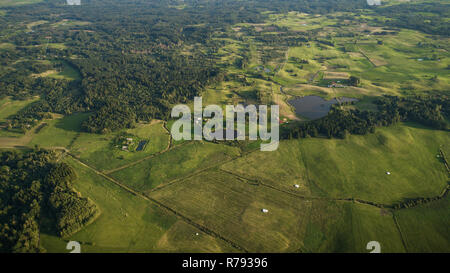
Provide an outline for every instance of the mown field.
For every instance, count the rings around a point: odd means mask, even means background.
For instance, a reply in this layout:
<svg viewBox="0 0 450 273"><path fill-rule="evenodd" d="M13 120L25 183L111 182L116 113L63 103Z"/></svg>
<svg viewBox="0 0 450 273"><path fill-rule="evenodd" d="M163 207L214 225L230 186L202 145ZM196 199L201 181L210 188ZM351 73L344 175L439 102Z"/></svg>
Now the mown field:
<svg viewBox="0 0 450 273"><path fill-rule="evenodd" d="M173 180L178 179L203 169L210 168L230 160L239 155L239 149L221 145L204 142L195 141L175 148L168 152L158 156L149 159L127 168L110 174L114 178L131 187L134 189L145 192L164 184Z"/></svg>
<svg viewBox="0 0 450 273"><path fill-rule="evenodd" d="M260 180L265 183L294 192L299 192L292 184L307 185L314 195L336 198L355 198L385 204L392 204L400 202L407 198L424 197L430 197L439 195L447 184L448 178L444 165L437 157L440 145L448 145L450 137L447 132L435 131L412 124L394 126L387 128L379 128L376 133L365 136L351 136L344 140L312 138L295 141L283 142L278 150L272 153L257 152L224 165L220 168L225 170L253 180ZM390 171L390 175L385 174Z"/></svg>
<svg viewBox="0 0 450 273"><path fill-rule="evenodd" d="M401 228L402 235L405 239L406 247L408 252L448 252L450 247L450 235L449 225L450 217L448 212L450 208L450 199L447 195L445 199L435 202L419 206L414 208L401 210L394 213Z"/></svg>
<svg viewBox="0 0 450 273"><path fill-rule="evenodd" d="M214 238L204 233L190 225L180 220L172 214L146 201L127 192L86 168L82 166L68 156L65 161L75 168L78 178L74 184L76 189L84 196L91 198L100 208L101 214L97 220L78 233L68 238L61 239L49 233L41 233L41 244L49 252L69 252L65 248L66 242L73 239L82 243L82 252L192 252L229 252L235 250L222 241Z"/></svg>
<svg viewBox="0 0 450 273"><path fill-rule="evenodd" d="M316 199L303 199L262 186L251 185L245 180L220 172L206 172L183 181L154 192L150 196L167 205L209 228L213 229L223 236L229 238L247 250L253 252L365 252L365 244L374 238L378 238L384 243L383 247L385 252L404 252L401 239L396 229L391 215L382 213L380 209L356 204ZM263 213L261 209L267 209L268 213Z"/></svg>

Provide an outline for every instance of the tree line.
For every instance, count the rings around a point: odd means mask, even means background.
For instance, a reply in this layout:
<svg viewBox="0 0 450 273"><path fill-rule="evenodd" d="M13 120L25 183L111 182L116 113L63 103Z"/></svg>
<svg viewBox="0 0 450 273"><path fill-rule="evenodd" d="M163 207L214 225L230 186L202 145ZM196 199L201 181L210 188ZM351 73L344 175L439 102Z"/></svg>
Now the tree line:
<svg viewBox="0 0 450 273"><path fill-rule="evenodd" d="M386 95L373 101L377 106L377 111L373 111L354 109L344 109L339 105L333 105L328 115L320 119L306 122L300 122L294 123L281 127L280 139L293 139L309 137L325 136L329 138L345 138L350 134L364 135L375 132L376 127L391 125L401 121L413 121L440 130L449 130L449 124L447 120L450 115L450 102L449 97L436 95L432 96L408 97L402 98L395 96Z"/></svg>

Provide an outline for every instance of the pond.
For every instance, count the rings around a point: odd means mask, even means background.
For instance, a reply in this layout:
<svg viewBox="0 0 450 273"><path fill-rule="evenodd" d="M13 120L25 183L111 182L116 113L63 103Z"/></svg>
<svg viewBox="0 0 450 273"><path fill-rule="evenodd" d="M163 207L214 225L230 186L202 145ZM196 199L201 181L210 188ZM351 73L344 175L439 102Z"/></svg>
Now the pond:
<svg viewBox="0 0 450 273"><path fill-rule="evenodd" d="M136 147L136 151L142 151L144 148L147 142L146 140L141 140L143 141L140 141L137 148Z"/></svg>
<svg viewBox="0 0 450 273"><path fill-rule="evenodd" d="M321 97L317 96L306 96L304 97L297 97L288 101L288 103L294 107L296 113L300 116L308 118L312 120L320 118L326 116L330 110L330 106L339 102L335 98L327 101ZM346 102L359 101L356 99L343 97L338 99L341 102Z"/></svg>

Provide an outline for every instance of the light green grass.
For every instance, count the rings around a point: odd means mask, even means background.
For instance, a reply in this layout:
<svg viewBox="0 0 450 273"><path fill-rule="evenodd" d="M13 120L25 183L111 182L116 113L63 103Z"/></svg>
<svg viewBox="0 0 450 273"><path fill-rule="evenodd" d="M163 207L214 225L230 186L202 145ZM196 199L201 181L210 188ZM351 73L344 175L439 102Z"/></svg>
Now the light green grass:
<svg viewBox="0 0 450 273"><path fill-rule="evenodd" d="M21 5L32 4L41 2L44 0L0 0L0 7L16 6Z"/></svg>
<svg viewBox="0 0 450 273"><path fill-rule="evenodd" d="M48 125L42 128L33 138L30 143L30 145L38 145L45 148L56 147L61 147L68 148L73 140L77 135L81 129L81 125L84 120L90 115L86 113L80 113L68 116L47 121L45 121Z"/></svg>
<svg viewBox="0 0 450 273"><path fill-rule="evenodd" d="M162 151L168 147L169 136L160 122L155 124L138 124L136 128L123 131L135 135L141 139L147 140L148 142L143 151L122 151L120 147L114 147L113 142L116 137L120 133L113 133L105 135L84 133L81 133L72 146L70 150L84 162L100 170L109 170L117 168Z"/></svg>
<svg viewBox="0 0 450 273"><path fill-rule="evenodd" d="M93 200L101 210L101 214L97 220L66 240L62 240L52 234L41 234L41 244L49 252L69 252L65 248L67 241L72 240L81 242L81 252L229 252L235 250L224 243L179 220L171 213L167 212L143 199L128 193L116 185L108 181L82 166L69 157L65 161L75 168L78 178L74 184L76 189L83 195Z"/></svg>
<svg viewBox="0 0 450 273"><path fill-rule="evenodd" d="M194 141L196 142L184 144L158 156L142 162L130 167L111 174L114 178L135 189L142 191L146 191L154 188L171 180L183 177L196 171L210 167L226 161L239 154L239 149L232 147L204 142Z"/></svg>
<svg viewBox="0 0 450 273"><path fill-rule="evenodd" d="M448 197L441 200L416 207L408 209L403 209L395 212L401 231L404 237L408 252L418 252L422 253L427 252L450 252L450 213L450 198Z"/></svg>
<svg viewBox="0 0 450 273"><path fill-rule="evenodd" d="M62 71L50 74L47 76L49 77L57 79L75 80L79 80L81 79L81 75L79 71L72 65L67 62L63 61L62 60L63 67ZM54 44L51 46L59 46L60 48L65 45L58 44ZM49 46L50 48L50 43Z"/></svg>
<svg viewBox="0 0 450 273"><path fill-rule="evenodd" d="M380 209L363 205L353 204L349 202L338 202L316 199L312 200L296 198L291 195L279 192L266 187L252 185L243 180L230 175L219 172L205 172L198 175L176 183L165 188L151 193L152 197L182 213L193 220L201 222L207 227L215 230L223 236L230 239L251 252L369 252L365 249L367 242L377 239L383 242L383 251L388 252L402 252L401 239L390 214L384 215L380 213ZM267 213L262 212L263 208L268 209Z"/></svg>
<svg viewBox="0 0 450 273"><path fill-rule="evenodd" d="M22 109L39 99L40 98L36 97L24 100L14 100L8 97L5 98L0 100L0 122L4 122L9 117L17 113Z"/></svg>
<svg viewBox="0 0 450 273"><path fill-rule="evenodd" d="M310 195L307 177L299 142L290 142L282 141L277 150L272 152L263 152L257 151L221 166L221 169L238 175L242 177L260 182L301 195ZM294 187L295 184L299 185L299 189Z"/></svg>
<svg viewBox="0 0 450 273"><path fill-rule="evenodd" d="M350 136L346 140L330 139L306 139L300 140L303 159L306 165L310 183L315 186L316 193L320 193L333 197L346 198L350 197L387 204L399 202L406 198L438 196L447 183L447 174L444 166L436 157L439 145L449 143L450 139L449 134L443 131L437 131L424 128L415 128L413 124L407 124L413 126L397 125L387 128L379 128L376 133L364 136ZM386 172L392 173L388 176Z"/></svg>
<svg viewBox="0 0 450 273"><path fill-rule="evenodd" d="M351 136L344 140L336 139L312 138L288 141L282 141L278 150L270 153L258 151L244 157L223 165L221 169L249 179L259 181L269 185L301 195L329 196L335 198L355 198L390 205L402 201L407 198L438 196L447 183L447 177L444 165L436 157L440 145L450 142L450 136L445 131L437 131L418 127L414 124L401 124L386 128L378 128L376 133L363 136ZM294 184L298 184L300 188L294 188ZM387 176L386 172L392 173Z"/></svg>

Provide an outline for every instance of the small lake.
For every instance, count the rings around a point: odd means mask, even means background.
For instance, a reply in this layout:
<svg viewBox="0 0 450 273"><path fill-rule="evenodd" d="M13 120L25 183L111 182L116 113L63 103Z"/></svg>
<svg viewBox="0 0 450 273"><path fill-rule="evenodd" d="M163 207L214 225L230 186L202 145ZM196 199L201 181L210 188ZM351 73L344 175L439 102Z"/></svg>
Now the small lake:
<svg viewBox="0 0 450 273"><path fill-rule="evenodd" d="M144 148L147 142L146 140L141 140L143 141L140 141L137 148L136 147L136 151L142 151Z"/></svg>
<svg viewBox="0 0 450 273"><path fill-rule="evenodd" d="M306 96L304 97L297 97L288 101L288 103L294 107L296 113L300 116L308 118L312 120L320 118L326 116L330 110L331 105L339 103L335 98L330 100L326 100L321 97L317 96ZM346 102L359 101L356 99L343 97L338 99L341 102Z"/></svg>

